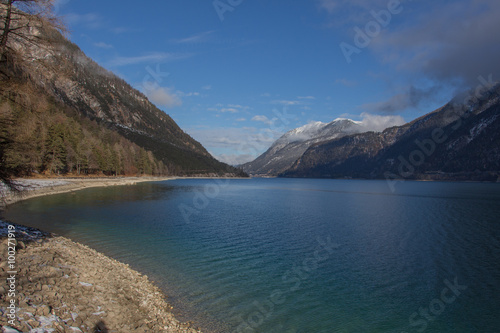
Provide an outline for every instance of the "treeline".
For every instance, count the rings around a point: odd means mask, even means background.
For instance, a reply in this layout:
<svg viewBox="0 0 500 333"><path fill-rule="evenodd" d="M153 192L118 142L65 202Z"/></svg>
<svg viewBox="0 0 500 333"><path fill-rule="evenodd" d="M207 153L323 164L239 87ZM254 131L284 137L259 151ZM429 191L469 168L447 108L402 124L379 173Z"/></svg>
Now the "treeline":
<svg viewBox="0 0 500 333"><path fill-rule="evenodd" d="M9 98L0 97L0 122L10 125L3 131L7 131L6 136L9 140L4 153L3 164L17 176L23 176L36 174L55 175L67 174L76 175L170 175L169 167L154 157L152 153L131 142L118 134L100 125L96 122L77 115L71 115L71 111L59 103L47 97L36 93L31 96L16 94L9 94ZM26 87L20 91L27 91Z"/></svg>

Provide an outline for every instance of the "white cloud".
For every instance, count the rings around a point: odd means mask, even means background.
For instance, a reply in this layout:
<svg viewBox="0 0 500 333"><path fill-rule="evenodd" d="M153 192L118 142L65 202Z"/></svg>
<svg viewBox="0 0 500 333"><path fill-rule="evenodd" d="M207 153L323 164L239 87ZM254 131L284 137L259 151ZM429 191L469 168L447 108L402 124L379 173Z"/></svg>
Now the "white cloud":
<svg viewBox="0 0 500 333"><path fill-rule="evenodd" d="M173 41L174 43L183 44L189 44L206 42L208 41L210 37L215 31L205 31L207 32L202 32L185 38L174 40Z"/></svg>
<svg viewBox="0 0 500 333"><path fill-rule="evenodd" d="M234 108L240 110L247 110L251 109L251 107L237 104L228 104L227 106L230 108Z"/></svg>
<svg viewBox="0 0 500 333"><path fill-rule="evenodd" d="M251 119L252 121L261 122L267 125L272 125L276 118L270 119L266 116L262 115L256 115Z"/></svg>
<svg viewBox="0 0 500 333"><path fill-rule="evenodd" d="M242 142L240 138L219 137L214 137L216 138L212 138L212 143L216 145L220 145L224 146L231 145L229 146L241 144Z"/></svg>
<svg viewBox="0 0 500 333"><path fill-rule="evenodd" d="M406 123L401 116L391 115L384 116L371 114L367 113L362 113L361 115L362 121L361 119L361 124L365 129L367 131L373 131L380 132L387 128L396 126L400 126Z"/></svg>
<svg viewBox="0 0 500 333"><path fill-rule="evenodd" d="M151 102L159 106L169 107L174 107L182 105L181 99L168 88L158 87L157 89L153 89L146 92L147 97L151 100Z"/></svg>
<svg viewBox="0 0 500 333"><path fill-rule="evenodd" d="M140 56L128 57L122 57L120 56L110 61L109 65L113 67L117 67L137 64L144 63L160 63L167 62L184 59L188 58L192 56L191 54L167 53L163 52L154 52L144 55Z"/></svg>
<svg viewBox="0 0 500 333"><path fill-rule="evenodd" d="M321 10L325 10L328 14L332 15L336 15L338 19L341 19L347 17L349 21L363 22L367 22L366 19L370 15L370 11L379 8L387 8L388 0L316 0L318 6Z"/></svg>
<svg viewBox="0 0 500 333"><path fill-rule="evenodd" d="M256 158L254 155L248 154L217 154L211 153L213 157L222 162L231 165L235 166L243 164L252 161Z"/></svg>
<svg viewBox="0 0 500 333"><path fill-rule="evenodd" d="M288 106L297 105L301 104L301 102L300 101L290 100L275 100L270 103L275 104L276 104Z"/></svg>
<svg viewBox="0 0 500 333"><path fill-rule="evenodd" d="M177 92L176 90L176 94L181 97L190 97L194 96L196 97L200 96L200 93L198 92L190 92L186 93L178 90Z"/></svg>
<svg viewBox="0 0 500 333"><path fill-rule="evenodd" d="M313 96L300 96L296 98L301 99L305 99L313 100L317 99Z"/></svg>
<svg viewBox="0 0 500 333"><path fill-rule="evenodd" d="M224 113L238 113L238 110L234 108L223 108L219 110L219 112Z"/></svg>
<svg viewBox="0 0 500 333"><path fill-rule="evenodd" d="M248 106L244 106L237 104L228 104L226 105L219 103L214 106L216 107L211 107L206 110L211 111L215 111L219 113L237 113L243 110L245 110L252 109Z"/></svg>
<svg viewBox="0 0 500 333"><path fill-rule="evenodd" d="M447 88L472 88L478 85L478 76L491 74L495 77L500 77L500 50L498 46L500 42L500 19L500 0L440 1L423 0L425 1L400 1L401 14L392 17L391 21L374 37L369 39L367 46L379 62L398 71L399 75L406 74L433 82ZM346 42L352 45L359 34L353 29L358 28L364 30L369 22L376 22L373 13L387 10L390 0L315 0L319 10L329 13L329 25L339 31L345 31ZM350 86L349 82L341 79L335 83Z"/></svg>
<svg viewBox="0 0 500 333"><path fill-rule="evenodd" d="M260 129L255 127L230 127L232 128L188 129L187 132L206 147L215 158L223 162L233 165L237 165L252 161L264 152L280 137L284 134L285 130L280 131L269 128ZM404 120L398 116L381 116L364 113L356 117L363 119L359 122L365 127L366 131L380 131L388 127L404 124ZM253 121L264 122L271 122L266 116L258 115L252 118ZM241 118L242 121L246 119Z"/></svg>
<svg viewBox="0 0 500 333"><path fill-rule="evenodd" d="M429 102L435 101L441 90L441 87L419 88L412 85L400 92L383 101L368 103L361 106L362 109L372 112L390 114L401 113L410 108L418 108L422 106L428 106Z"/></svg>
<svg viewBox="0 0 500 333"><path fill-rule="evenodd" d="M500 76L500 64L498 60L500 56L500 36L498 32L500 28L500 2L496 0L475 0L473 1L435 1L432 6L426 6L425 15L418 16L400 29L392 29L376 38L370 46L383 61L400 70L404 70L418 75L422 74L442 85L447 84L456 85L457 80L461 80L467 87L474 87L479 84L477 79L479 75L487 75L492 74L496 77Z"/></svg>
<svg viewBox="0 0 500 333"><path fill-rule="evenodd" d="M94 43L94 46L105 49L112 49L113 47L113 45L102 42L97 42L99 43Z"/></svg>
<svg viewBox="0 0 500 333"><path fill-rule="evenodd" d="M258 129L254 127L244 127L238 128L235 127L231 128L222 128L200 129L187 130L188 133L207 148L214 157L220 160L233 165L240 164L253 160L264 152L274 141L280 137L283 133L266 129Z"/></svg>
<svg viewBox="0 0 500 333"><path fill-rule="evenodd" d="M206 85L201 88L204 90L211 90L212 89L212 85Z"/></svg>

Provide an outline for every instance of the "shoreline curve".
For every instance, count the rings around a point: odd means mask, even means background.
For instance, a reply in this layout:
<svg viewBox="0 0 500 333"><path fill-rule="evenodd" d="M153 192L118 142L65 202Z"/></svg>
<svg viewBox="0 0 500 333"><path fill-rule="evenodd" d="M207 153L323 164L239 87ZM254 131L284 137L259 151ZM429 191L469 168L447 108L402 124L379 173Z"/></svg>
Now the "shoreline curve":
<svg viewBox="0 0 500 333"><path fill-rule="evenodd" d="M1 311L0 326L9 332L153 332L180 333L201 333L189 323L182 323L174 317L171 306L166 300L167 296L145 275L130 268L128 264L122 263L82 244L63 237L36 229L9 222L0 221L0 274L2 279L6 279L10 271L6 260L9 240L7 236L9 225L15 228L16 267L15 302L17 307L15 325L8 322L9 289L0 286ZM167 181L176 178L137 177L76 179L61 178L49 179L23 179L19 181L30 188L24 195L3 194L3 200L6 205L36 197L70 192L93 187L132 185L142 182Z"/></svg>

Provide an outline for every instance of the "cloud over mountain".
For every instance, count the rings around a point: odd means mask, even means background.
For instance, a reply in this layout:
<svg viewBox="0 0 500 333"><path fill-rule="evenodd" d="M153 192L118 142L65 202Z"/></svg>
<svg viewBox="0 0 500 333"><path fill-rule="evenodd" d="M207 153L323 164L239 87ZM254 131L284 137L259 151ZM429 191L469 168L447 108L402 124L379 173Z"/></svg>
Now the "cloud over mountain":
<svg viewBox="0 0 500 333"><path fill-rule="evenodd" d="M476 1L456 2L445 1L433 6L409 23L399 29L393 29L389 26L387 31L374 39L372 45L377 54L386 62L395 65L401 70L424 74L431 79L441 82L461 83L473 88L479 83L477 79L480 75L486 76L492 74L497 80L500 75L500 37L498 33L500 29L500 3L496 0L474 0Z"/></svg>

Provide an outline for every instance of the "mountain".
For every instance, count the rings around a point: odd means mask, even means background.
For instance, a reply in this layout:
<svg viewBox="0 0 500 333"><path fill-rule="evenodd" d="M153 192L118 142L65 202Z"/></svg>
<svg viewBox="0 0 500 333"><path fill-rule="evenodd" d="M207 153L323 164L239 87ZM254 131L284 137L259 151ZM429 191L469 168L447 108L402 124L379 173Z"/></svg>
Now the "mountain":
<svg viewBox="0 0 500 333"><path fill-rule="evenodd" d="M239 166L247 173L260 176L275 176L285 171L292 166L295 161L312 145L316 143L341 137L350 134L357 133L363 131L363 127L357 122L347 119L343 119L339 118L329 123L313 122L306 125L289 131L278 139L273 144L268 150L253 161Z"/></svg>
<svg viewBox="0 0 500 333"><path fill-rule="evenodd" d="M280 175L286 177L348 178L388 179L457 180L475 180L496 181L500 175L500 84L487 89L479 90L454 99L443 107L402 126L392 127L380 133L370 132L351 135L313 145L295 162L291 168Z"/></svg>
<svg viewBox="0 0 500 333"><path fill-rule="evenodd" d="M17 63L2 60L2 80L10 80L9 84L3 85L0 97L0 105L6 108L15 128L21 128L28 117L40 117L42 123L49 115L60 112L60 119L44 124L41 128L45 137L56 122L62 122L65 130L60 130L61 150L65 153L59 164L65 165L55 169L58 173L74 171L73 164L69 167L66 160L69 150L75 150L77 146L69 144L69 127L73 126L111 148L103 149L113 151L115 144L123 143L135 145L151 156L146 157L157 165L161 162L166 166L164 173L179 175L206 175L241 174L241 171L218 161L211 156L204 147L181 129L170 116L153 105L144 94L134 88L117 76L101 67L85 55L77 46L53 29L39 31L34 31L33 34L50 34L51 46L21 43L13 38L10 42L13 55L24 60ZM47 142L43 141L34 155L40 161L34 171L41 172L48 168L43 162L46 158ZM93 148L88 149L92 155L99 145L95 143ZM15 129L12 134L14 143L18 140ZM44 101L43 106L36 105L35 100ZM10 155L22 154L22 151L11 151ZM106 138L113 137L112 144L107 144ZM7 86L16 86L16 89L8 89ZM131 156L137 160L138 153ZM97 168L86 168L92 172ZM81 141L81 136L73 139ZM107 133L96 135L99 131ZM117 139L114 135L117 135L123 139Z"/></svg>

